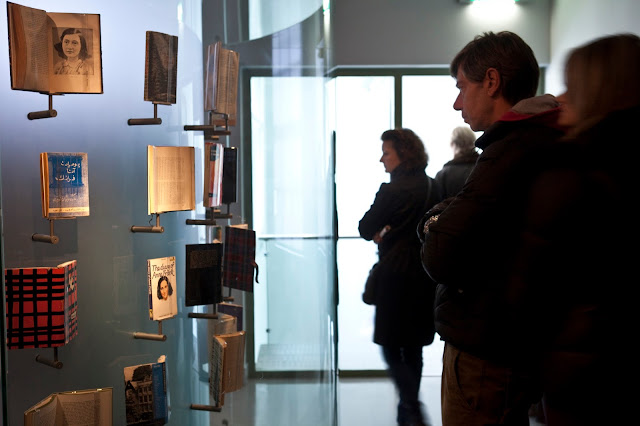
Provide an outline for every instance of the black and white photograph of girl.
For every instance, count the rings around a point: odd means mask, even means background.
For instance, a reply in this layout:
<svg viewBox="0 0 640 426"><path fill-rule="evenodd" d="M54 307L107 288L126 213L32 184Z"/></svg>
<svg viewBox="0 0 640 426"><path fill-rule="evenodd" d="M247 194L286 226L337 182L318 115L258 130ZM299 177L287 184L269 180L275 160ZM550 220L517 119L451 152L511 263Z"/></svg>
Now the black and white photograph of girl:
<svg viewBox="0 0 640 426"><path fill-rule="evenodd" d="M91 54L93 47L92 29L80 28L53 28L54 50L54 64L53 73L59 75L94 75L94 62Z"/></svg>
<svg viewBox="0 0 640 426"><path fill-rule="evenodd" d="M160 276L157 280L155 280L152 300L153 310L153 320L160 320L173 317L173 316L177 315L177 295L174 295L175 280L175 276L170 274Z"/></svg>

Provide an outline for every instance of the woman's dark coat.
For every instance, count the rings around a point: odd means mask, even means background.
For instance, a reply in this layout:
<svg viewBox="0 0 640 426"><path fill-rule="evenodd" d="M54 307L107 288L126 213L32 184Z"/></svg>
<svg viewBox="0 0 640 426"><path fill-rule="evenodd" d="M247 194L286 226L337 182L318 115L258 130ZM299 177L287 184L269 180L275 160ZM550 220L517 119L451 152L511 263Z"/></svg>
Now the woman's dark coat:
<svg viewBox="0 0 640 426"><path fill-rule="evenodd" d="M376 308L374 342L386 346L423 346L432 343L434 337L433 306L435 285L423 269L420 256L420 242L416 233L416 226L424 214L437 200L438 196L433 184L433 179L427 176L423 169L406 169L402 163L391 174L390 183L383 183L380 188L370 209L359 222L359 233L365 240L372 240L375 234L387 225L391 228L379 244L379 258L386 267L381 268L375 302Z"/></svg>

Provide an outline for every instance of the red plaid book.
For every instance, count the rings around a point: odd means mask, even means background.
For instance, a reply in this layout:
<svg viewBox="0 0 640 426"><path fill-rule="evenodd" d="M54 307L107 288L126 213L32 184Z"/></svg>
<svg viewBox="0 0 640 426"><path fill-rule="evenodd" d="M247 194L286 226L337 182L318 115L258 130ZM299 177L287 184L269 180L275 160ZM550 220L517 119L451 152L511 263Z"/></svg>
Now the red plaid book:
<svg viewBox="0 0 640 426"><path fill-rule="evenodd" d="M58 347L66 344L77 335L77 260L73 260L54 267L12 268L5 269L7 336L7 345L9 349Z"/></svg>
<svg viewBox="0 0 640 426"><path fill-rule="evenodd" d="M231 226L225 227L225 239L223 259L223 285L227 287L249 292L253 292L253 280L254 270L257 266L255 259L255 254L256 236L255 231L239 227Z"/></svg>

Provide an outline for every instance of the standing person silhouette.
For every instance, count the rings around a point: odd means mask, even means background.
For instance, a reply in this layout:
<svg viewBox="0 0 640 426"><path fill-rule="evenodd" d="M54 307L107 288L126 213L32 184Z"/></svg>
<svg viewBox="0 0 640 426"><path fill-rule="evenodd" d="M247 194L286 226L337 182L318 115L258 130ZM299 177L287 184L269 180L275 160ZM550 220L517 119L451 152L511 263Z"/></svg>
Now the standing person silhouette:
<svg viewBox="0 0 640 426"><path fill-rule="evenodd" d="M425 425L419 394L423 363L422 354L423 347L432 343L434 338L433 305L435 286L423 269L420 259L420 242L415 233L415 226L426 210L439 199L431 178L425 174L428 157L421 139L411 129L394 129L385 131L382 135L382 156L380 160L390 175L390 183L382 183L372 205L359 222L359 231L361 236L378 244L379 261L375 271L376 292L371 301L376 306L375 319L374 342L380 346L391 377L399 394L399 402L397 410L397 423L404 426L418 426Z"/></svg>
<svg viewBox="0 0 640 426"><path fill-rule="evenodd" d="M519 286L542 288L546 297L542 298L541 335L546 338L543 367L543 403L547 426L576 426L617 425L628 424L635 415L635 393L628 388L634 383L634 361L626 362L626 343L637 334L637 310L638 290L633 278L637 273L637 252L629 245L638 238L636 209L631 206L637 190L637 159L640 155L640 146L637 141L635 120L640 114L640 38L633 34L615 34L596 39L570 51L565 66L566 92L559 96L560 108L559 123L568 127L568 134L542 159L547 168L535 180L530 194L525 231L518 264L523 265L515 282Z"/></svg>
<svg viewBox="0 0 640 426"><path fill-rule="evenodd" d="M521 219L530 180L536 169L535 154L563 134L557 127L558 104L551 95L535 97L539 78L539 68L532 49L516 34L505 31L497 33L489 32L475 37L453 59L450 70L460 92L453 105L473 131L485 131L475 143L482 151L462 190L443 209L441 205L427 214L425 226L421 229L423 266L437 284L435 310L436 331L445 342L441 397L443 426L529 425L528 408L540 399L539 372L540 342L531 337L538 324L534 320L539 314L535 298L530 297L530 288L513 285L511 273L515 265L514 248L522 233Z"/></svg>
<svg viewBox="0 0 640 426"><path fill-rule="evenodd" d="M468 127L464 126L460 126L453 129L450 143L453 153L453 159L444 164L443 168L437 173L434 179L441 196L444 199L454 196L461 190L468 176L475 165L479 155L475 148L476 134Z"/></svg>

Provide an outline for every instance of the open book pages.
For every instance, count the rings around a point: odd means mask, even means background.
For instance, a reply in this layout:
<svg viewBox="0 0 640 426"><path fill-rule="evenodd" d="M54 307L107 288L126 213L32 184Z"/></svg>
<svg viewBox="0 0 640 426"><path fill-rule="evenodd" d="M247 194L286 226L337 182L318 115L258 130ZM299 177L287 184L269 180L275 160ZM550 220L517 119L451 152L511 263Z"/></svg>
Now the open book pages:
<svg viewBox="0 0 640 426"><path fill-rule="evenodd" d="M205 84L205 110L220 114L226 115L229 121L228 125L235 125L237 109L238 76L239 68L239 54L235 51L224 48L221 42L217 42L208 46L207 53L207 60ZM224 118L216 118L214 115L214 123L219 124L224 122Z"/></svg>
<svg viewBox="0 0 640 426"><path fill-rule="evenodd" d="M148 159L148 214L160 213L172 211L195 210L195 152L193 147L161 146L148 145L147 155Z"/></svg>
<svg viewBox="0 0 640 426"><path fill-rule="evenodd" d="M24 426L33 426L49 425L54 426L84 426L88 425L101 426L113 426L113 388L104 388L83 390L53 393L24 412Z"/></svg>
<svg viewBox="0 0 640 426"><path fill-rule="evenodd" d="M7 8L9 28L9 46L12 89L34 91L53 94L68 93L102 93L101 37L100 32L100 15L79 13L55 13L7 2Z"/></svg>

